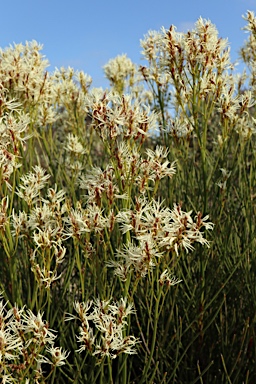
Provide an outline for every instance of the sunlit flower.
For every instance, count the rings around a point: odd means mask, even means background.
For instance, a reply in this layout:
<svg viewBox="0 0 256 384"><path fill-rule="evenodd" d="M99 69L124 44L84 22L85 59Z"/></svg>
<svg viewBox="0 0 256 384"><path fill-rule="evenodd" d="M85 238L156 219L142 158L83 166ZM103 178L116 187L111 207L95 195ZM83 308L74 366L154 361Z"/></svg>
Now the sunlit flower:
<svg viewBox="0 0 256 384"><path fill-rule="evenodd" d="M25 175L21 176L20 181L22 182L21 183L17 189L16 193L20 198L25 200L30 206L40 194L40 190L44 188L46 186L47 182L47 181L50 177L43 168L39 166L35 166L34 168L33 166L33 172L30 172Z"/></svg>
<svg viewBox="0 0 256 384"><path fill-rule="evenodd" d="M109 62L103 67L105 75L110 82L114 89L121 94L124 93L126 82L130 85L134 82L134 78L136 71L136 67L128 57L124 54L125 55L120 55L113 59L109 60ZM128 81L131 83L129 84Z"/></svg>

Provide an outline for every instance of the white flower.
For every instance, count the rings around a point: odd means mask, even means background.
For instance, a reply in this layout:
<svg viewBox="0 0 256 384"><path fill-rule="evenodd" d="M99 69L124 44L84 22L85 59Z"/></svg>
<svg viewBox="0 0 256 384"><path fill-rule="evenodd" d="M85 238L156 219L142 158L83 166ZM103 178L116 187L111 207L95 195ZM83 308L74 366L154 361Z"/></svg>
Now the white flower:
<svg viewBox="0 0 256 384"><path fill-rule="evenodd" d="M124 55L120 55L113 59L109 60L109 62L103 67L105 75L109 80L112 86L113 85L117 85L121 82L122 85L121 90L123 90L124 86L124 81L130 76L134 76L134 75L136 71L136 67L132 62L127 56L125 53Z"/></svg>
<svg viewBox="0 0 256 384"><path fill-rule="evenodd" d="M149 175L149 179L154 180L159 180L167 176L171 178L175 173L176 171L175 167L175 163L174 161L171 165L168 160L164 160L167 158L169 151L168 149L164 149L164 147L158 146L157 146L154 152L150 149L147 149L146 151L148 158L149 163L147 165L150 171Z"/></svg>
<svg viewBox="0 0 256 384"><path fill-rule="evenodd" d="M84 233L90 232L90 228L88 226L87 221L85 217L84 212L73 208L72 207L69 214L70 215L63 220L68 224L68 228L66 232L66 236L68 237L75 236L79 236Z"/></svg>
<svg viewBox="0 0 256 384"><path fill-rule="evenodd" d="M13 376L8 374L4 374L2 377L2 384L6 384L17 383L17 381L14 377L13 379Z"/></svg>
<svg viewBox="0 0 256 384"><path fill-rule="evenodd" d="M15 329L13 333L13 330L11 326L9 327L4 328L6 329L0 328L0 361L2 361L5 359L9 360L13 360L16 359L21 352L23 344L22 340L16 330Z"/></svg>
<svg viewBox="0 0 256 384"><path fill-rule="evenodd" d="M32 334L32 337L28 340L26 344L27 346L31 344L33 342L37 343L39 345L53 344L54 340L57 336L53 333L54 331L49 329L49 327L48 323L43 320L43 316L44 315L39 312L35 316L33 313L29 308L26 313L23 314L21 328L25 333L25 334L30 333Z"/></svg>
<svg viewBox="0 0 256 384"><path fill-rule="evenodd" d="M34 168L33 166L33 172L30 172L25 175L21 176L20 180L22 184L17 189L16 193L19 197L23 199L30 205L32 204L39 195L40 194L40 190L44 188L50 176L51 175L47 174L45 170L39 166L35 166Z"/></svg>
<svg viewBox="0 0 256 384"><path fill-rule="evenodd" d="M77 155L81 155L85 153L86 151L83 147L81 143L80 143L78 138L76 135L69 133L67 137L67 142L66 147L64 147L65 150Z"/></svg>
<svg viewBox="0 0 256 384"><path fill-rule="evenodd" d="M47 352L48 352L51 354L52 360L52 364L55 366L60 366L65 365L65 361L70 353L69 351L62 351L62 348L60 347L55 347L51 346L46 348Z"/></svg>
<svg viewBox="0 0 256 384"><path fill-rule="evenodd" d="M97 299L93 302L81 303L76 302L74 306L78 316L71 315L65 320L80 319L82 324L79 328L79 336L75 336L80 344L80 348L76 351L80 353L85 350L89 351L92 355L108 356L113 359L121 353L125 353L132 354L137 353L135 347L139 340L132 336L124 336L125 330L127 323L126 318L134 312L132 304L128 304L126 299L121 298L119 302L113 303L109 300L101 300Z"/></svg>
<svg viewBox="0 0 256 384"><path fill-rule="evenodd" d="M162 286L165 282L168 286L173 286L181 282L183 280L180 280L171 274L170 273L168 270L169 269L165 269L160 276L160 277L159 281Z"/></svg>

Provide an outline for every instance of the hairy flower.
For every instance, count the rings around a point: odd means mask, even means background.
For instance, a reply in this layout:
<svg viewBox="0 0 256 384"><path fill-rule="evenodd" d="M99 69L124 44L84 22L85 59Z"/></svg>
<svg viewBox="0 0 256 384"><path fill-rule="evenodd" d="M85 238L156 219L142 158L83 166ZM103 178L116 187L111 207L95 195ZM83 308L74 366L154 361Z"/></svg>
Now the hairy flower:
<svg viewBox="0 0 256 384"><path fill-rule="evenodd" d="M4 231L5 227L9 221L9 219L7 213L9 203L9 199L7 195L6 197L3 198L0 203L0 230L3 229Z"/></svg>
<svg viewBox="0 0 256 384"><path fill-rule="evenodd" d="M70 353L69 351L62 351L62 348L60 347L55 347L51 346L46 348L47 352L49 352L51 356L51 363L54 364L52 365L57 367L60 366L65 365L65 361Z"/></svg>
<svg viewBox="0 0 256 384"><path fill-rule="evenodd" d="M181 282L183 280L180 280L171 274L168 270L169 269L165 269L160 276L160 277L159 281L161 285L166 284L168 286L173 286Z"/></svg>
<svg viewBox="0 0 256 384"><path fill-rule="evenodd" d="M164 235L160 241L159 245L175 251L178 255L179 249L185 249L187 252L194 249L193 243L198 242L209 247L209 241L203 237L202 229L204 226L207 231L213 229L213 223L206 221L209 217L208 215L202 218L201 212L197 214L194 221L191 215L193 211L187 212L182 211L180 205L174 205L174 208L171 212L170 217L171 221L163 226Z"/></svg>
<svg viewBox="0 0 256 384"><path fill-rule="evenodd" d="M28 233L29 229L29 223L27 213L24 211L19 211L17 215L14 210L13 208L11 220L12 226L13 227L12 234L15 236L23 237L24 235Z"/></svg>
<svg viewBox="0 0 256 384"><path fill-rule="evenodd" d="M3 50L0 48L0 59L1 63L0 70L0 83L6 88L11 90L14 95L25 103L28 101L32 103L42 98L46 97L49 86L47 72L44 71L48 65L48 61L44 59L40 52L43 46L39 44L36 41L26 42L26 45L19 44L15 44Z"/></svg>
<svg viewBox="0 0 256 384"><path fill-rule="evenodd" d="M80 188L87 190L86 198L89 203L93 203L100 207L102 203L102 200L106 197L110 205L112 205L115 198L122 198L118 192L119 192L115 178L114 173L114 168L109 165L103 170L97 167L92 167L90 171L88 171L86 175L82 175L79 180Z"/></svg>
<svg viewBox="0 0 256 384"><path fill-rule="evenodd" d="M80 319L81 323L77 339L80 344L80 348L76 351L80 353L85 350L89 351L93 355L108 356L113 359L122 353L132 354L137 353L135 348L137 343L140 341L133 336L124 336L125 328L127 324L126 318L134 312L133 308L131 304L127 304L127 300L122 298L119 302L113 303L109 300L104 301L97 299L93 302L89 301L86 303L75 303L74 307L78 315L69 315L65 320Z"/></svg>
<svg viewBox="0 0 256 384"><path fill-rule="evenodd" d="M85 150L82 145L79 141L78 137L75 135L69 133L67 137L67 142L66 147L64 147L65 150L69 152L76 155L81 155L85 153Z"/></svg>
<svg viewBox="0 0 256 384"><path fill-rule="evenodd" d="M55 331L49 329L49 326L47 322L43 320L43 315L39 311L37 315L34 315L32 311L28 309L23 315L21 327L25 334L29 333L31 335L30 339L28 339L27 343L27 347L32 342L37 343L41 346L49 344L48 343L52 345L56 337L56 334L52 333Z"/></svg>
<svg viewBox="0 0 256 384"><path fill-rule="evenodd" d="M88 232L90 232L90 230L87 223L85 219L84 211L72 208L71 209L69 215L69 216L64 219L68 227L66 234L67 237L72 237L70 236L78 237L82 234Z"/></svg>
<svg viewBox="0 0 256 384"><path fill-rule="evenodd" d="M167 159L167 158L169 151L160 146L157 146L154 152L150 149L147 149L146 151L148 158L148 166L150 170L149 177L149 179L154 180L159 180L167 176L171 178L175 174L176 170L175 167L175 163L174 161L171 165L170 163Z"/></svg>
<svg viewBox="0 0 256 384"><path fill-rule="evenodd" d="M48 226L48 228L44 230L42 230L39 228L33 232L33 239L38 248L40 248L44 249L48 248L50 249L53 245L57 244L55 236L59 230L59 228L53 228L50 226Z"/></svg>
<svg viewBox="0 0 256 384"><path fill-rule="evenodd" d="M0 365L2 369L0 374L2 382L11 383L24 381L24 370L26 366L30 366L31 370L36 371L36 376L33 376L33 381L37 375L37 378L43 379L43 373L41 367L42 363L52 364L57 367L65 364L65 360L68 356L68 352L64 352L61 347L54 347L54 341L56 336L49 328L48 323L44 321L40 312L35 316L31 310L26 310L25 307L19 309L17 305L8 310L7 309L8 302L4 302L0 294ZM51 360L44 354L48 352L51 356ZM29 383L28 378L25 383ZM11 371L11 375L7 374Z"/></svg>
<svg viewBox="0 0 256 384"><path fill-rule="evenodd" d="M11 328L7 328L5 329L0 329L0 361L2 361L5 359L9 360L13 360L17 358L17 356L21 353L21 349L23 344L21 339L17 333L18 332L13 332Z"/></svg>
<svg viewBox="0 0 256 384"><path fill-rule="evenodd" d="M123 93L127 82L129 86L132 85L134 81L134 77L136 72L136 67L129 58L125 55L120 55L113 59L109 60L109 62L103 67L105 75L110 82L111 86L113 86L115 90L121 94Z"/></svg>
<svg viewBox="0 0 256 384"><path fill-rule="evenodd" d="M100 136L105 141L108 139L116 141L118 137L127 140L132 138L136 140L140 138L143 142L148 135L150 130L154 130L157 121L155 112L150 112L150 107L144 106L137 100L134 100L132 95L124 95L120 96L113 93L103 94L102 99L92 104L92 109L93 125Z"/></svg>
<svg viewBox="0 0 256 384"><path fill-rule="evenodd" d="M143 252L144 247L147 243L150 249L152 246L161 249L163 246L169 250L174 250L178 255L179 249L194 250L193 243L198 242L209 247L209 242L204 238L202 229L210 230L213 229L213 224L207 221L209 216L202 218L201 213L197 214L194 220L191 215L193 211L185 212L181 210L181 206L175 204L173 210L162 206L162 202L153 200L149 202L145 199L137 200L136 210L133 211L129 210L118 213L116 220L120 225L121 230L124 234L129 231L133 231L137 240L141 242L139 246L128 248L123 251L118 251L118 255L127 260L135 260L135 254L140 266L144 257ZM132 263L128 262L125 269L130 268ZM118 267L119 272L124 271Z"/></svg>
<svg viewBox="0 0 256 384"><path fill-rule="evenodd" d="M33 172L29 172L28 174L21 176L20 180L22 184L17 188L16 194L22 199L26 201L28 205L31 205L37 198L40 194L40 190L44 188L50 176L48 173L47 175L45 170L39 166L35 166L34 168L33 166Z"/></svg>
<svg viewBox="0 0 256 384"><path fill-rule="evenodd" d="M115 267L115 274L119 276L124 280L126 280L128 270L134 270L137 277L144 277L148 274L151 269L155 267L156 263L156 259L161 257L162 253L158 249L151 236L147 235L140 239L139 245L135 245L131 243L127 245L124 245L122 249L117 251L116 258L120 260L119 262L108 262L107 266L111 267ZM120 268L119 263L121 266Z"/></svg>

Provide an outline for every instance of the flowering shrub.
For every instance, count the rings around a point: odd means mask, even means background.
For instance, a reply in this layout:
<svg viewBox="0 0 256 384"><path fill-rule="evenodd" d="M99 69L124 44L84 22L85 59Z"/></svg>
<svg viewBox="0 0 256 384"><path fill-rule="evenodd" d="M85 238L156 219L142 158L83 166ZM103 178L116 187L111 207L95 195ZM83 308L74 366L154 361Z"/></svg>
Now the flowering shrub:
<svg viewBox="0 0 256 384"><path fill-rule="evenodd" d="M249 75L235 76L229 54L228 40L219 38L216 28L210 21L199 18L193 30L181 34L172 26L159 32L150 31L141 42L142 53L148 64L138 67L125 54L111 60L103 67L111 89L91 88L92 79L82 72L62 68L51 74L46 71L48 63L40 53L42 47L35 42L11 46L0 53L0 285L2 292L0 304L0 377L4 383L138 383L208 382L213 383L255 382L255 321L254 310L256 299L254 200L255 196L255 90L254 45L256 20L252 11L245 16L249 38L241 50L241 57L249 66Z"/></svg>

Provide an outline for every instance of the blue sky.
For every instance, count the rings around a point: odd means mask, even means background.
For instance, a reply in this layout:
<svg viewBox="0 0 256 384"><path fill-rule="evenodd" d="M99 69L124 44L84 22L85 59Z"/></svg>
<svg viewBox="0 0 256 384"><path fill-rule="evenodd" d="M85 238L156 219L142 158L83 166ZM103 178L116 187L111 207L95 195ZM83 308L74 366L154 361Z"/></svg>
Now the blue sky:
<svg viewBox="0 0 256 384"><path fill-rule="evenodd" d="M2 1L1 8L1 28L0 47L4 48L14 43L36 40L44 45L43 52L51 64L48 70L52 71L55 67L70 66L88 73L93 79L93 85L97 87L108 85L103 73L102 66L110 59L120 54L126 53L135 63L142 64L141 55L140 41L149 29L158 30L163 26L167 28L172 24L176 26L179 31L186 31L187 27L191 27L200 16L211 20L217 27L220 36L228 38L230 43L232 60L237 59L239 49L247 37L241 29L245 24L241 14L246 14L247 10L256 11L256 0L128 0L124 1L112 0L22 0Z"/></svg>

